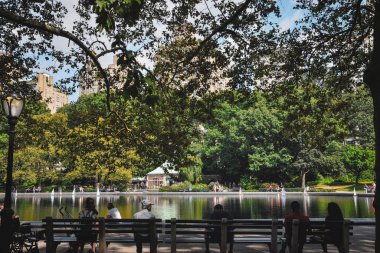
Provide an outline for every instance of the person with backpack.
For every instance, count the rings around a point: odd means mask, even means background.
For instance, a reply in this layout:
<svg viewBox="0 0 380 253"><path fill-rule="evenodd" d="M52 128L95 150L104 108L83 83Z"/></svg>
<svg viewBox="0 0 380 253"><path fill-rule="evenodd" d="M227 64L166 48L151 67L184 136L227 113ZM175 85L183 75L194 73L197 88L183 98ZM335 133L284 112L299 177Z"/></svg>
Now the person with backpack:
<svg viewBox="0 0 380 253"><path fill-rule="evenodd" d="M91 249L87 252L90 253L95 253L96 247L97 236L97 232L94 230L92 225L94 220L98 218L98 212L95 208L95 202L93 198L89 197L87 199L86 197L84 209L79 212L79 219L82 219L81 224L84 224L82 225L80 233L77 234L77 237L78 243L82 250L83 252L84 243L89 242L91 246Z"/></svg>

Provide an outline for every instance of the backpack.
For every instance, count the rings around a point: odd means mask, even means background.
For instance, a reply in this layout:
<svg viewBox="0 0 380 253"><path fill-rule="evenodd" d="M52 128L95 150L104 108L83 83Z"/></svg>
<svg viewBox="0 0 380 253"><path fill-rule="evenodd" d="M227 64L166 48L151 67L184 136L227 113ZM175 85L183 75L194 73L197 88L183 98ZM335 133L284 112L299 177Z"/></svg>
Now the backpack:
<svg viewBox="0 0 380 253"><path fill-rule="evenodd" d="M85 241L89 242L96 241L97 233L97 232L93 230L94 219L94 215L96 218L97 213L96 211L93 210L89 211L85 211L84 216L80 217L80 224L83 225L79 228L82 230L76 234L77 238L79 242Z"/></svg>
<svg viewBox="0 0 380 253"><path fill-rule="evenodd" d="M87 212L86 212L84 217L79 218L81 219L80 224L84 225L85 226L81 226L81 230L85 230L87 231L92 230L92 225L94 221L92 220L94 220L93 216L93 212L92 210Z"/></svg>

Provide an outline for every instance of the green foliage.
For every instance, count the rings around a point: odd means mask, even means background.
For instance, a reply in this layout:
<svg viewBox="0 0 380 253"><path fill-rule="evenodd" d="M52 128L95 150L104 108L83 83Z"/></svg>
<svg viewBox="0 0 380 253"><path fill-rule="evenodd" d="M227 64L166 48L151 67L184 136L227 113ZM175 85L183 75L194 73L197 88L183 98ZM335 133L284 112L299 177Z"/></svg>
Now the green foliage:
<svg viewBox="0 0 380 253"><path fill-rule="evenodd" d="M370 37L378 32L375 27L377 1L358 1L357 5L349 1L295 1L296 9L307 14L291 29L284 31L272 19L280 14L281 1L205 1L221 14L211 15L208 8L199 9L199 1L177 1L168 9L168 1L110 0L93 0L79 1L75 10L77 15L69 42L83 45L64 52L53 46L53 34L63 37L71 35L63 29L67 11L61 1L21 1L5 0L0 2L0 19L4 25L0 26L0 62L1 90L11 87L28 94L32 93L22 80L28 79L37 68L41 57L54 59L54 64L47 69L54 73L63 69L70 73L68 80L61 80L67 91L74 91L80 79L82 85L104 84L94 69L99 58L109 52L116 52L120 69L110 74L111 89L120 84L122 89L116 93L103 94L82 98L74 105L69 105L57 116L40 115L41 111L31 107L29 114L37 114L22 120L18 126L22 138L15 150L21 154L30 147L46 151L47 155L42 157L49 167L61 161L67 169L62 180L66 183L112 183L118 170L126 181L132 173L143 175L150 168L167 160L188 170L188 180L199 181L190 171L194 171L194 157L201 156L204 172L221 175L223 181L237 182L243 177L249 177L258 182L284 182L295 184L300 177L304 186L306 179L313 180L320 176L332 176L335 172L343 178L348 178L339 158L339 151L328 151L331 142L341 143L349 135L356 138L362 148L372 150L374 142L371 120L372 108L368 90L360 86L364 69L369 68L365 80L372 90L373 102L379 103L376 77L380 58L370 54L380 52L378 42ZM227 92L219 96L207 97L218 84L240 92ZM4 159L7 137L0 134L0 157ZM147 70L139 59L155 61L154 71ZM103 102L108 97L113 99L111 115ZM194 141L202 147L198 153L189 148ZM206 132L203 136L196 130L198 125L205 126ZM258 89L267 91L266 100L259 97ZM346 161L347 169L358 178L358 172L352 172L352 166ZM165 31L157 31L157 23L165 27ZM18 167L22 167L23 157L19 155ZM3 118L0 127L6 129ZM25 157L30 165L33 158ZM95 79L86 81L92 74ZM4 177L4 161L1 166ZM111 43L111 48L103 47ZM90 22L93 16L96 22Z"/></svg>
<svg viewBox="0 0 380 253"><path fill-rule="evenodd" d="M278 146L281 127L280 112L272 108L269 108L267 102L259 93L255 93L256 97L252 97L256 101L255 106L245 108L244 105L231 103L223 101L216 105L213 111L214 119L212 123L206 126L207 131L204 136L204 141L202 151L202 158L205 168L204 173L213 174L221 174L223 182L239 182L242 175L254 175L258 172L262 174L276 170L280 174L283 167L289 160L286 150Z"/></svg>
<svg viewBox="0 0 380 253"><path fill-rule="evenodd" d="M336 179L337 178L329 177L323 177L319 179L318 182L319 184L326 185L332 185L333 183Z"/></svg>
<svg viewBox="0 0 380 253"><path fill-rule="evenodd" d="M190 187L192 192L204 192L209 191L207 185L205 184L191 184L187 181L182 183L172 185L170 186L160 187L159 191L162 192L178 192L189 191Z"/></svg>
<svg viewBox="0 0 380 253"><path fill-rule="evenodd" d="M372 150L365 149L358 146L352 145L348 145L344 148L342 156L342 160L348 172L352 174L355 178L355 182L357 185L362 174L366 171L374 169L375 161L375 152Z"/></svg>
<svg viewBox="0 0 380 253"><path fill-rule="evenodd" d="M347 136L353 137L358 145L364 148L369 149L374 149L374 128L372 123L373 121L373 114L374 112L373 103L368 86L362 85L358 87L352 92L343 94L342 100L346 105L346 110L342 110L341 114L346 124L348 131Z"/></svg>
<svg viewBox="0 0 380 253"><path fill-rule="evenodd" d="M252 178L245 176L247 177L242 177L240 181L240 186L245 190L257 190L261 187L259 186L260 184L254 179L250 179Z"/></svg>

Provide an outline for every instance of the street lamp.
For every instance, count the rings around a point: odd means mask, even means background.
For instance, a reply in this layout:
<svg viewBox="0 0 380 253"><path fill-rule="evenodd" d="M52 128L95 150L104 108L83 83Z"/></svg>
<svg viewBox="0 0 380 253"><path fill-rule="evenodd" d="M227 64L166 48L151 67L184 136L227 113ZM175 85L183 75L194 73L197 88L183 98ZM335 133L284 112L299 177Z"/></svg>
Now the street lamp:
<svg viewBox="0 0 380 253"><path fill-rule="evenodd" d="M3 110L6 115L8 119L9 127L9 139L8 160L5 195L4 206L5 209L11 208L11 195L13 180L12 174L13 168L13 156L14 148L15 130L15 126L19 117L23 111L24 105L24 98L20 95L16 93L6 94L6 95L2 97L1 101Z"/></svg>
<svg viewBox="0 0 380 253"><path fill-rule="evenodd" d="M14 93L10 93L8 94L4 94L1 98L1 104L4 112L8 118L9 128L8 134L9 134L8 162L7 169L6 186L5 190L4 209L1 213L1 232L3 239L1 244L0 252L9 252L9 247L12 234L12 219L11 200L11 196L13 180L12 174L13 170L13 154L14 150L15 128L17 121L23 110L25 102L24 98L20 94Z"/></svg>

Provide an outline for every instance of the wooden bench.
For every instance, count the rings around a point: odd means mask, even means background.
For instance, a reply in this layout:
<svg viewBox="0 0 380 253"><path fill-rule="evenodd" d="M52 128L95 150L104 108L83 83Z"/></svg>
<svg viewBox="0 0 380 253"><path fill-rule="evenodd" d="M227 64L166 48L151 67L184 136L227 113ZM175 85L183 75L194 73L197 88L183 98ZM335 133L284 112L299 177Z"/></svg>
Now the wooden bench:
<svg viewBox="0 0 380 253"><path fill-rule="evenodd" d="M139 229L146 231L149 235L150 252L157 253L157 243L169 244L173 253L177 251L177 245L183 243L200 243L204 244L216 228L220 231L220 240L215 241L209 240L210 243L220 243L220 252L223 253L227 252L228 239L228 234L232 232L233 238L233 243L258 244L267 244L271 253L278 252L278 245L286 243L284 232L284 225L282 220L235 219L231 220L224 219L220 220L178 220L174 218L170 220L161 221L160 219L144 220L126 219L116 220L99 218L91 225L98 235L97 241L99 244L99 253L103 253L107 252L107 243L135 243L133 233ZM71 243L78 243L76 234L81 231L81 227L89 225L80 224L82 220L76 219L56 219L48 218L43 220L43 225L46 230L46 252L49 253L55 252L57 245L64 242ZM348 252L349 242L349 236L353 234L353 225L375 225L374 219L354 219L345 221L343 228L344 239L342 241L342 248ZM311 231L307 236L306 244L321 244L321 241L313 240L313 237L323 234L322 230L324 227L324 219L311 219ZM298 245L298 235L293 233L291 245ZM299 225L298 221L294 221L293 226L293 231L297 233ZM291 247L294 252L297 247Z"/></svg>
<svg viewBox="0 0 380 253"><path fill-rule="evenodd" d="M236 219L230 220L225 219L219 220L178 220L174 218L173 219L165 221L165 234L169 236L164 238L164 243L171 243L171 252L175 253L177 249L177 244L182 243L206 243L206 239L211 243L220 242L220 252L223 253L227 252L228 234L231 234L233 239L233 243L267 244L271 253L277 252L277 245L282 242L283 234L283 223L275 219L271 220ZM221 239L213 242L210 238L216 227L220 233Z"/></svg>
<svg viewBox="0 0 380 253"><path fill-rule="evenodd" d="M335 244L335 242L323 239L325 234L325 221L321 219L311 220L310 221L310 228L307 232L306 238L305 245L310 244ZM342 252L349 252L349 236L353 236L353 225L350 220L346 219L341 223L342 227L342 238L339 245L336 246L340 248ZM290 253L297 253L298 237L300 224L300 220L293 220L292 226L292 230L291 247ZM286 244L286 240L284 237L283 241L283 245L282 250L284 250Z"/></svg>
<svg viewBox="0 0 380 253"><path fill-rule="evenodd" d="M134 232L145 233L149 235L149 240L145 241L150 243L150 252L155 253L157 252L157 244L163 240L157 237L162 231L160 225L162 220L158 219L119 219L116 223L114 219L108 219L100 218L95 220L90 224L83 224L83 220L77 219L54 219L50 217L43 219L43 221L46 231L46 253L55 253L57 246L61 243L79 244L85 242L78 240L77 234L89 233L93 232L97 234L96 242L99 242L99 252L102 253L106 252L107 244L115 242L120 243L135 243L134 236L133 237ZM88 230L90 226L90 232Z"/></svg>

